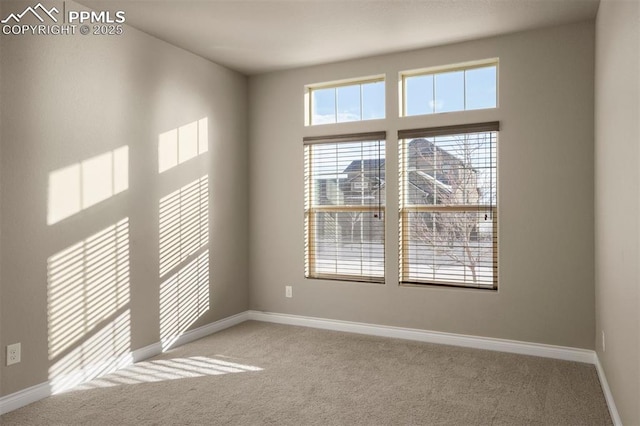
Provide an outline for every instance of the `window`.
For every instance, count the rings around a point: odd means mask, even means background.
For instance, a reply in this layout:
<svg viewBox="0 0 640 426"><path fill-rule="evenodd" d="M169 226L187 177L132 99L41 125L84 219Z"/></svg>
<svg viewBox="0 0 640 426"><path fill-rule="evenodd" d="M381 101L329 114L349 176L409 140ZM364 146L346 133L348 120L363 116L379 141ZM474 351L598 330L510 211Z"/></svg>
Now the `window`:
<svg viewBox="0 0 640 426"><path fill-rule="evenodd" d="M400 279L402 283L451 285L469 287L497 289L497 134L500 124L494 122L425 129L398 131L400 150Z"/></svg>
<svg viewBox="0 0 640 426"><path fill-rule="evenodd" d="M402 73L403 99L402 111L404 116L408 116L470 110L490 108L497 108L497 60L490 60L464 65L420 71Z"/></svg>
<svg viewBox="0 0 640 426"><path fill-rule="evenodd" d="M385 93L384 76L343 83L326 83L307 87L308 99L307 109L308 117L308 123L312 125L379 119L385 117Z"/></svg>
<svg viewBox="0 0 640 426"><path fill-rule="evenodd" d="M385 132L322 137L304 138L305 171L305 277L318 278L371 282L384 282L384 250L385 230L384 221L385 199Z"/></svg>

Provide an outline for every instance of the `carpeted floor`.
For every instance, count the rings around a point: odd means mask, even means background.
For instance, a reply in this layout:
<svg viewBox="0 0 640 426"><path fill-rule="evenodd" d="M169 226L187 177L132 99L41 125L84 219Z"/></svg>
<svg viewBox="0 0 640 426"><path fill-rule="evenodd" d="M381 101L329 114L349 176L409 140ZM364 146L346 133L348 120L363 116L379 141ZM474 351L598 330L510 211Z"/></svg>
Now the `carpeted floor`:
<svg viewBox="0 0 640 426"><path fill-rule="evenodd" d="M264 424L291 425L441 425L607 425L611 422L595 369L593 365L486 351L250 321L178 348L65 393L48 398L0 417L1 425L215 425L219 424L248 425Z"/></svg>

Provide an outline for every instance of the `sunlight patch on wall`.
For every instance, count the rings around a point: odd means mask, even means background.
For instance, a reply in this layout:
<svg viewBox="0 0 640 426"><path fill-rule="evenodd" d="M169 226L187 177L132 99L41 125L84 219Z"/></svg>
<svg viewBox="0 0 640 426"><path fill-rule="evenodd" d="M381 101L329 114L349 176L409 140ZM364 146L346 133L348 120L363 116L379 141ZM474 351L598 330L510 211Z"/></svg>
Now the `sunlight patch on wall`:
<svg viewBox="0 0 640 426"><path fill-rule="evenodd" d="M201 356L184 358L162 359L142 362L80 386L73 390L83 390L128 385L132 385L193 378L237 373L262 371L263 369L255 366L247 365Z"/></svg>
<svg viewBox="0 0 640 426"><path fill-rule="evenodd" d="M47 290L48 322L48 355L53 364L49 371L49 378L56 380L58 388L84 380L104 371L105 367L117 363L117 359L129 352L130 327L129 310L130 292L129 249L129 222L126 218L50 257L47 262L48 283Z"/></svg>
<svg viewBox="0 0 640 426"><path fill-rule="evenodd" d="M161 278L176 267L189 256L194 254L208 243L208 175L205 175L162 198L159 203L159 273Z"/></svg>
<svg viewBox="0 0 640 426"><path fill-rule="evenodd" d="M52 393L58 393L90 380L115 371L132 363L130 339L130 310L127 309L114 318L101 325L91 332L86 339L74 347L49 368L49 378L51 385Z"/></svg>
<svg viewBox="0 0 640 426"><path fill-rule="evenodd" d="M209 241L209 206L208 175L204 175L159 200L159 275L161 279L160 292L160 334L163 350L169 348L202 315L209 310L209 249L204 250Z"/></svg>
<svg viewBox="0 0 640 426"><path fill-rule="evenodd" d="M128 146L124 146L73 165L53 171L49 174L47 224L52 225L102 201L128 189Z"/></svg>
<svg viewBox="0 0 640 426"><path fill-rule="evenodd" d="M208 151L208 118L206 117L201 119L163 133L159 135L158 142L158 161L159 173L162 173L172 168Z"/></svg>
<svg viewBox="0 0 640 426"><path fill-rule="evenodd" d="M209 310L209 251L206 250L160 284L160 334L163 351L170 348L183 333L202 315Z"/></svg>

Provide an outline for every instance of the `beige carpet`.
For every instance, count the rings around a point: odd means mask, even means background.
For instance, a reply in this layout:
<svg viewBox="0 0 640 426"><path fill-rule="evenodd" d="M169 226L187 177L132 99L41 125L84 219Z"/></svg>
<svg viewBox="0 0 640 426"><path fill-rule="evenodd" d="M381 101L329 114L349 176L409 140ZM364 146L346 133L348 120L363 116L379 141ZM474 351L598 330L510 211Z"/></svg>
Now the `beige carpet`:
<svg viewBox="0 0 640 426"><path fill-rule="evenodd" d="M1 425L215 425L219 424L330 425L421 425L438 424L461 425L605 425L611 422L595 369L593 365L485 351L250 321L176 349L68 392L48 398L0 417Z"/></svg>

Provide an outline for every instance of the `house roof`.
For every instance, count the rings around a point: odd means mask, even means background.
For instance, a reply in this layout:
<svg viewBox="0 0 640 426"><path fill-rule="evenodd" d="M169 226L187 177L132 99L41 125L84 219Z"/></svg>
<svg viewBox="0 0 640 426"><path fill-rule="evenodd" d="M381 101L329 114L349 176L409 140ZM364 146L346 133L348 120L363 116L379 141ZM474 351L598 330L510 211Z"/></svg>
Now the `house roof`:
<svg viewBox="0 0 640 426"><path fill-rule="evenodd" d="M453 163L463 164L463 160L458 157L450 152L437 146L435 143L430 140L423 138L413 139L409 144L409 152L416 151L422 154L433 154L434 151L445 158Z"/></svg>
<svg viewBox="0 0 640 426"><path fill-rule="evenodd" d="M385 163L385 159L375 158L374 159L356 160L352 161L349 165L342 173L351 173L355 172L357 173L364 170L366 172L376 171L380 168L384 167ZM381 170L384 172L384 169Z"/></svg>
<svg viewBox="0 0 640 426"><path fill-rule="evenodd" d="M452 186L443 181L438 179L423 171L411 171L409 174L409 182L417 188L421 190L426 193L430 190L433 191L433 185L435 185L438 189L447 193L452 193Z"/></svg>

